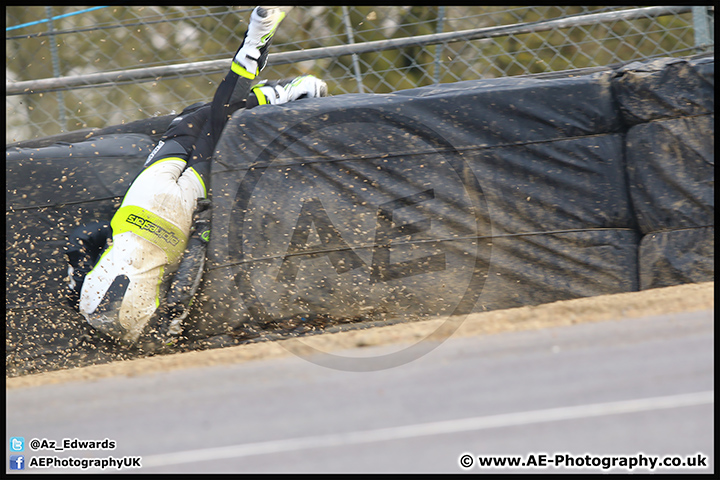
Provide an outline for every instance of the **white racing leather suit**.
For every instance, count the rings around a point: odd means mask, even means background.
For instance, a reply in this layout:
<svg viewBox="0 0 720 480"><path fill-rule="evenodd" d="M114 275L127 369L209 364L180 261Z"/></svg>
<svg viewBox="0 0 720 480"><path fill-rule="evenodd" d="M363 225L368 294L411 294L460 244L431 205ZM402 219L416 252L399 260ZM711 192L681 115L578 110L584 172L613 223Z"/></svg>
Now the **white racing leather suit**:
<svg viewBox="0 0 720 480"><path fill-rule="evenodd" d="M197 201L207 197L211 157L227 120L238 108L252 108L259 105L283 103L305 97L327 96L327 85L309 74L292 80L259 84L250 92L251 82L267 63L267 51L272 34L285 13L256 16L260 6L255 10L245 39L235 55L230 70L220 84L211 103L191 105L171 122L165 134L145 163L145 168L132 183L111 223L112 245L102 250L110 229L106 224L80 230L80 236L72 240L68 255L71 265L70 301L93 327L127 344L136 343L165 297L166 275L176 269L187 245ZM93 268L85 275L98 255L99 259Z"/></svg>
<svg viewBox="0 0 720 480"><path fill-rule="evenodd" d="M169 157L160 160L143 170L130 187L119 209L112 219L113 243L103 254L97 264L86 276L80 298L79 310L94 328L128 343L135 343L151 317L159 306L162 293L162 281L167 269L175 269L185 249L197 199L205 197L207 193L201 177L192 167L186 169L186 162L183 158Z"/></svg>

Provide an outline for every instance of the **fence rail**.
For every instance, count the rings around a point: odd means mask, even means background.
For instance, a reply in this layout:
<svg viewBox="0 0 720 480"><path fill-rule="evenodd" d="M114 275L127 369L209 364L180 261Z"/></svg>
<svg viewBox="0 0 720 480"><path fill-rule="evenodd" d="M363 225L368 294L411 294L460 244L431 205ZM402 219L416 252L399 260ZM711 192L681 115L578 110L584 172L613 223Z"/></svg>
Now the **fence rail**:
<svg viewBox="0 0 720 480"><path fill-rule="evenodd" d="M283 23L263 76L268 79L311 72L327 80L332 94L363 92L386 93L401 89L443 82L601 66L624 61L698 53L714 50L714 11L713 7L658 6L642 7L295 7ZM7 142L60 133L90 127L99 127L181 110L185 105L211 98L214 84L228 67L229 58L244 31L250 7L97 7L79 10L75 7L6 7L6 33L24 32L6 38L7 63L6 68ZM187 62L204 56L221 58ZM62 21L62 30L53 25Z"/></svg>

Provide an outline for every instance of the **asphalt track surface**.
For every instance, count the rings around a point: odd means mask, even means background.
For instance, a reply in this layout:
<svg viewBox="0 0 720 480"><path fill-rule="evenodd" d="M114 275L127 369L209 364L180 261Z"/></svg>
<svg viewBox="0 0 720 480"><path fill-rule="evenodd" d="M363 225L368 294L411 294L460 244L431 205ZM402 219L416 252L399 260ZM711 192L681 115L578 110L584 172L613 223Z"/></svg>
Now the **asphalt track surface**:
<svg viewBox="0 0 720 480"><path fill-rule="evenodd" d="M714 472L714 343L713 310L450 339L417 360L397 367L371 372L351 372L327 368L294 356L228 365L186 369L129 377L118 377L7 390L7 438L20 435L26 439L25 460L43 456L94 458L140 456L142 468L122 472L445 472L456 473L523 472L546 473L558 471L555 466L495 469L478 467L478 456L507 455L538 462L566 453L577 457L627 456L637 459L675 455L693 458L706 455L707 468L689 469L657 468L655 472ZM115 450L83 451L30 451L30 439L61 441L67 439L116 441ZM342 352L345 356L378 356L399 347L381 346ZM634 469L616 468L609 472L649 472L640 465ZM463 453L474 459L469 469L459 465ZM602 467L576 468L583 473L601 473ZM46 470L70 473L78 468Z"/></svg>

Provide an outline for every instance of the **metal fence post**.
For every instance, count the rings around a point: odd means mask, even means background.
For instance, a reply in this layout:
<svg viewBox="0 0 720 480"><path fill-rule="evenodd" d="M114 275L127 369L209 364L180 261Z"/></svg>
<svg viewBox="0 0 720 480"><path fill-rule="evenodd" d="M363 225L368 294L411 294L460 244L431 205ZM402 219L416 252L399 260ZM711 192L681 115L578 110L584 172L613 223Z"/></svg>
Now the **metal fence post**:
<svg viewBox="0 0 720 480"><path fill-rule="evenodd" d="M440 80L440 75L441 55L444 44L435 45L435 65L434 80L434 84L439 84ZM445 6L438 6L438 15L437 22L436 33L443 33L444 28Z"/></svg>
<svg viewBox="0 0 720 480"><path fill-rule="evenodd" d="M56 36L54 35L53 20L52 7L46 6L46 13L48 20L48 30L50 33L50 46L53 69L53 75L55 78L60 77L60 72L59 57L57 47ZM58 91L57 94L59 121L62 129L67 129L67 120L65 114L65 109L64 96L62 91Z"/></svg>
<svg viewBox="0 0 720 480"><path fill-rule="evenodd" d="M707 50L709 46L713 44L713 26L710 20L710 13L707 6L694 6L692 9L692 14L694 29L695 46L699 53Z"/></svg>
<svg viewBox="0 0 720 480"><path fill-rule="evenodd" d="M364 93L364 91L360 69L357 54L352 53L353 66L359 93ZM353 44L355 43L349 16L349 12L347 6L342 6L343 17L344 21L349 43Z"/></svg>

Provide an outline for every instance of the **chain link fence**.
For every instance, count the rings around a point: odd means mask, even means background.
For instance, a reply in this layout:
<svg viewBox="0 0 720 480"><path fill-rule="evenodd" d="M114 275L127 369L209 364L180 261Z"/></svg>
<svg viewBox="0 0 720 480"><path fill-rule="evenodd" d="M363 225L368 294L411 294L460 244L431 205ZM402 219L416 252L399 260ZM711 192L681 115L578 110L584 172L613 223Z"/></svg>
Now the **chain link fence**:
<svg viewBox="0 0 720 480"><path fill-rule="evenodd" d="M268 65L261 78L285 78L308 73L325 79L332 95L352 93L385 93L439 83L607 66L629 61L671 56L682 56L714 51L714 7L667 7L552 7L451 7L447 6L335 7L294 7L275 36ZM252 7L132 7L6 6L6 143L79 130L120 124L153 116L175 113L192 103L210 100L245 32Z"/></svg>

